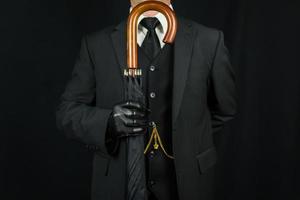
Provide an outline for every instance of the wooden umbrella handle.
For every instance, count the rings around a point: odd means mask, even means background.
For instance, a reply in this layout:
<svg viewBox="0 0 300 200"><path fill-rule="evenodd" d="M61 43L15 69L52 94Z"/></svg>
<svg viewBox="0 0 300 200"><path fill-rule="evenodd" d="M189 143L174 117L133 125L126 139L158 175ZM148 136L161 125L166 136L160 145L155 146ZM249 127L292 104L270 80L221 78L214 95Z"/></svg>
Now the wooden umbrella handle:
<svg viewBox="0 0 300 200"><path fill-rule="evenodd" d="M168 28L165 36L163 41L166 43L172 43L174 40L176 35L177 27L177 22L175 14L173 10L167 5L166 4L159 1L144 1L133 8L128 18L127 25L127 64L129 69L136 69L138 68L138 64L137 41L137 24L139 16L143 14L145 12L149 10L153 10L157 11L161 13L166 17L168 24Z"/></svg>

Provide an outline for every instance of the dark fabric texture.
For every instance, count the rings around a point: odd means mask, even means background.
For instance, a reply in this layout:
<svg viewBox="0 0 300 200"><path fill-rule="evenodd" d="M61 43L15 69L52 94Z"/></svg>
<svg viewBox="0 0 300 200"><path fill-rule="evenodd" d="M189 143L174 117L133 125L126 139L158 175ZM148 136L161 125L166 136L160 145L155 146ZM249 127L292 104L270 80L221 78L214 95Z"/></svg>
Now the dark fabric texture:
<svg viewBox="0 0 300 200"><path fill-rule="evenodd" d="M143 90L145 95L147 98L147 105L151 112L148 117L149 123L155 122L165 148L170 155L172 155L172 135L171 118L172 106L173 60L174 60L173 56L174 50L173 45L166 44L153 59L150 59L144 50L143 46L138 48L139 64L143 70L144 74L143 78L144 86ZM165 156L161 148L155 151L152 144L147 153L147 180L149 192L159 200L175 200L178 198L176 181L176 177L173 160ZM148 142L153 128L148 128L145 139L145 146ZM155 94L155 96L151 96L151 94Z"/></svg>
<svg viewBox="0 0 300 200"><path fill-rule="evenodd" d="M126 177L125 183L126 187L126 199L131 200L138 200L142 199L147 200L147 190L146 175L145 158L143 153L144 147L144 135L138 135L134 137L128 137L123 140L126 144ZM124 98L127 100L131 100L136 101L145 106L145 95L142 90L143 84L141 76L127 76L123 74L124 92Z"/></svg>
<svg viewBox="0 0 300 200"><path fill-rule="evenodd" d="M69 199L74 200L90 200L91 190L100 192L99 185L105 190L108 185L113 185L111 194L101 194L114 197L123 192L118 189L123 185L112 181L110 177L113 170L123 179L124 163L117 160L109 161L108 157L94 156L95 151L99 155L98 146L67 140L64 134L56 129L55 116L55 109L71 75L80 46L80 40L83 35L94 32L110 25L115 25L128 16L129 8L129 1L111 0L17 0L13 1L1 1L0 56L0 86L1 90L0 135L0 200L18 200L22 199L39 200ZM300 165L300 92L300 67L299 50L300 36L300 1L222 0L201 1L197 0L174 0L173 6L177 14L193 20L197 22L223 31L225 43L229 50L236 76L239 104L237 117L225 125L224 129L214 136L215 148L206 149L198 156L196 161L208 184L210 179L206 175L214 173L215 200L300 200L300 175L299 171ZM102 70L95 69L98 78L96 82L97 86L110 89L104 89L109 101L104 101L102 90L97 91L96 97L103 110L111 108L112 103L120 100L122 95L121 71L118 66L126 67L126 61L121 62L116 58L123 52L116 54L111 45L113 41L110 37L103 37L107 39L90 41L87 49L96 49L95 54L90 52L91 58L101 64ZM202 40L208 35L200 30L197 39L192 41L196 45L186 54L198 60L189 63L201 63L203 56L197 56L200 48L204 54L210 50L205 44L212 40ZM176 134L180 141L185 134L182 130L191 129L193 121L188 118L179 117L186 122ZM198 99L200 85L195 89L189 80L186 88L189 94ZM199 71L198 66L190 69L189 76L196 78ZM183 100L181 115L185 117L187 100ZM91 176L100 176L101 180L94 180L91 188ZM180 175L180 181L188 180L189 176ZM213 171L211 167L215 162L216 154L219 158ZM110 80L109 74L115 74L114 82ZM124 149L122 143L118 153L123 154ZM200 127L196 127L197 134L203 132ZM93 164L98 170L92 174ZM199 109L189 110L189 114L194 115L194 111ZM125 35L116 40L125 41ZM203 139L194 137L195 141ZM196 101L200 105L204 101ZM195 134L188 130L189 135ZM182 145L188 142L183 140ZM104 115L98 117L104 119Z"/></svg>
<svg viewBox="0 0 300 200"><path fill-rule="evenodd" d="M174 49L172 81L172 103L166 104L172 108L171 116L160 120L160 116L153 115L153 119L157 118L158 122L168 120L166 131L171 130L168 134L172 134L172 139L174 159L179 198L194 200L203 198L207 200L212 198L212 169L215 163L206 163L217 158L207 158L207 156L217 156L213 154L205 154L206 158L198 162L197 158L209 149L214 149L213 135L220 130L224 123L232 119L236 113L237 98L235 82L235 74L229 60L227 49L224 45L224 39L221 31L205 27L190 20L178 17L179 26L174 44ZM121 101L124 97L123 92L124 84L122 80L122 74L125 64L125 35L126 25L125 20L115 27L108 27L100 31L85 36L82 43L82 49L74 69L72 78L69 82L57 111L57 123L71 137L88 144L96 145L98 149L95 154L93 170L93 178L92 199L125 199L126 187L126 169L120 169L127 161L126 156L126 143L121 141L118 157L111 157L104 146L106 126L109 111L116 101ZM170 81L164 82L157 89L163 87L162 94L170 88ZM199 164L210 167L200 171ZM95 110L89 107L93 102L95 106ZM118 88L106 87L119 84ZM158 105L150 103L150 105L158 109ZM162 109L162 114L170 114ZM96 110L99 118L94 117ZM165 105L166 99L161 99ZM100 124L97 119L101 120Z"/></svg>
<svg viewBox="0 0 300 200"><path fill-rule="evenodd" d="M108 154L112 155L112 156L117 154L118 153L118 149L120 142L121 141L117 138L117 134L114 132L115 128L115 124L113 122L113 112L111 112L108 118L107 129L106 127L105 138L105 143Z"/></svg>

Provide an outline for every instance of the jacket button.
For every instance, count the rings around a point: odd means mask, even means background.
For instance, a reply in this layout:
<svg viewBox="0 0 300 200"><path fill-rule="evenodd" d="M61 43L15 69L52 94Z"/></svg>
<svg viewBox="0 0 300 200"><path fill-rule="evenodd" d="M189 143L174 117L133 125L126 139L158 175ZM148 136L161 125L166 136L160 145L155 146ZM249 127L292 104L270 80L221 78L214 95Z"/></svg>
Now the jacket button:
<svg viewBox="0 0 300 200"><path fill-rule="evenodd" d="M155 98L156 94L153 92L151 92L150 95L151 98Z"/></svg>
<svg viewBox="0 0 300 200"><path fill-rule="evenodd" d="M155 66L151 65L150 68L151 71L155 71Z"/></svg>

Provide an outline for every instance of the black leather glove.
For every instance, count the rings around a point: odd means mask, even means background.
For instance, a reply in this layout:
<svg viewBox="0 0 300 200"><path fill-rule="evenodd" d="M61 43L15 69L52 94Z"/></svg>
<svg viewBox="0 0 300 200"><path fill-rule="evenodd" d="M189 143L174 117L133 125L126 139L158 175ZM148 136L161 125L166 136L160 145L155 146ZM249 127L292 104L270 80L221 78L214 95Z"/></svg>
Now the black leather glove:
<svg viewBox="0 0 300 200"><path fill-rule="evenodd" d="M145 105L141 103L136 101L132 101L128 100L114 105L113 110L109 117L107 126L106 139L106 146L110 154L114 154L119 146L119 142L121 138L129 137L138 135L143 134L147 127L149 126L147 118L150 111Z"/></svg>

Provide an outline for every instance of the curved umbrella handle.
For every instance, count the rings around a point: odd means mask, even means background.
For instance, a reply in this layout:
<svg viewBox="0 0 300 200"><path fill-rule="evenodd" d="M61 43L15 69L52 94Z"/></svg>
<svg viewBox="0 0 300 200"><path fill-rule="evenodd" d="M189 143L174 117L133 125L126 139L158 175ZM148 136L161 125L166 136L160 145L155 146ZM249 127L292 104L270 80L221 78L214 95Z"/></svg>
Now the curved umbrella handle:
<svg viewBox="0 0 300 200"><path fill-rule="evenodd" d="M149 10L155 10L162 13L166 18L168 23L168 29L165 36L163 41L166 43L172 43L174 40L176 35L177 29L177 22L175 14L173 10L167 5L166 4L159 1L144 1L133 8L128 18L127 25L127 64L129 69L136 69L138 68L138 64L137 41L137 22L140 15Z"/></svg>

